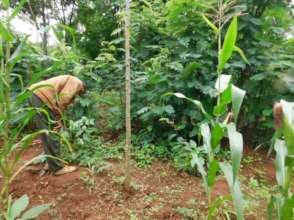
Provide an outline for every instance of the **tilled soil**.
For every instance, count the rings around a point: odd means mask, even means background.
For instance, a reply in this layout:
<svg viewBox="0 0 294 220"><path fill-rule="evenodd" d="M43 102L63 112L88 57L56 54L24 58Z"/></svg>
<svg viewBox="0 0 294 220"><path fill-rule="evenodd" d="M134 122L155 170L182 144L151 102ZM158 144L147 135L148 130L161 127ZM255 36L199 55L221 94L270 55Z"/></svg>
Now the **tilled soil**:
<svg viewBox="0 0 294 220"><path fill-rule="evenodd" d="M118 161L111 161L112 168L97 175L92 175L91 171L86 168L81 168L76 172L60 176L55 176L51 174L45 174L43 177L25 170L15 179L11 187L11 193L15 199L26 193L30 198L31 205L35 205L47 203L52 204L51 209L46 213L38 218L42 220L89 220L130 219L203 219L207 210L206 196L202 186L202 182L200 177L192 176L182 172L177 172L175 168L168 162L156 161L151 167L144 169L137 168L133 163L132 176L136 191L131 194L125 191L122 186L123 174L123 164ZM275 182L275 172L273 164L273 159L268 159L263 155L258 154L246 149L244 154L254 160L248 165L243 165L242 170L243 182L247 182L252 177L273 183ZM226 182L223 177L219 177L213 192L213 198L230 193ZM29 148L23 155L22 163L29 160L42 152L42 147L40 145ZM248 219L263 219L264 211L256 210L255 214L248 214ZM266 201L261 201L260 208L266 208ZM215 219L222 219L221 216ZM261 158L256 160L254 158Z"/></svg>

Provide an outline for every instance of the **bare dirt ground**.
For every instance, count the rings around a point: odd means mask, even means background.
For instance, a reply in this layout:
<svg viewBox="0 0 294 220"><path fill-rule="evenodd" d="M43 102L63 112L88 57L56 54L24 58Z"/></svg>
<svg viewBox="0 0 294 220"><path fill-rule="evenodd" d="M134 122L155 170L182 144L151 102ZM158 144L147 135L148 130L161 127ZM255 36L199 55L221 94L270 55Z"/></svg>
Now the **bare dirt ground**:
<svg viewBox="0 0 294 220"><path fill-rule="evenodd" d="M201 184L202 182L200 177L191 176L182 172L177 172L170 163L158 161L154 163L150 168L144 169L137 168L134 163L132 174L133 180L137 189L136 193L131 195L124 191L121 184L123 177L122 163L118 162L112 161L112 168L98 175L93 176L86 168L81 168L76 172L62 176L55 176L48 174L41 177L28 171L23 171L14 181L11 188L11 193L15 199L24 194L28 194L32 205L51 203L53 207L47 212L38 218L42 220L88 220L129 219L204 219L206 211L206 196ZM249 149L245 149L245 155L243 160L241 184L247 186L251 177L265 184L271 185L275 183L273 159L268 159L262 154L253 153ZM249 204L251 208L246 213L246 219L264 219L266 207L266 200L258 199L257 205ZM228 195L229 191L225 180L221 176L214 187L213 197L215 198L221 195ZM35 146L28 149L23 156L22 163L41 153L43 149L39 146ZM243 192L249 197L252 189L252 197L255 197L254 193L255 189L243 188ZM224 219L221 214L216 219Z"/></svg>

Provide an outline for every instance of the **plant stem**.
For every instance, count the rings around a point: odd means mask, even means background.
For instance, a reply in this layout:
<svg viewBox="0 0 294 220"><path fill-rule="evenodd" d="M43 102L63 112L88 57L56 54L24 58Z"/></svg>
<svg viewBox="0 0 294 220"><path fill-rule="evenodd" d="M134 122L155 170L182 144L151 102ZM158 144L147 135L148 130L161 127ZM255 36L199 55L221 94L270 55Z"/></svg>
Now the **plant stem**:
<svg viewBox="0 0 294 220"><path fill-rule="evenodd" d="M222 24L223 8L222 10L223 4L223 0L219 0L218 3L218 27L219 31L218 36L218 65L220 62L220 56L222 45ZM220 89L221 85L221 81L219 80L218 86L218 94L217 103L219 106L220 102L220 97L221 93ZM221 72L218 70L217 69L218 79L221 79L220 78ZM218 117L217 118L218 120Z"/></svg>

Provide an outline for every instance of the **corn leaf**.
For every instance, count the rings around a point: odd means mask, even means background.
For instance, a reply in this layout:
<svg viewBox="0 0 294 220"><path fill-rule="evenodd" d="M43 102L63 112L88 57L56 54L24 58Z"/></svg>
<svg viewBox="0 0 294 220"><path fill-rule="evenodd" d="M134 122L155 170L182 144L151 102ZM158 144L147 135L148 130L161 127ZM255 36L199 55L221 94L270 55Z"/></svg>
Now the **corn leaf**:
<svg viewBox="0 0 294 220"><path fill-rule="evenodd" d="M244 202L242 194L240 185L237 179L234 183L233 176L233 170L231 166L231 165L226 162L223 162L219 164L221 169L223 172L230 188L231 193L233 201L233 204L237 214L237 219L239 220L243 220L244 218L243 216Z"/></svg>
<svg viewBox="0 0 294 220"><path fill-rule="evenodd" d="M0 22L0 37L4 39L5 41L10 42L13 40L13 36L10 31L6 28L2 22Z"/></svg>
<svg viewBox="0 0 294 220"><path fill-rule="evenodd" d="M201 158L195 153L192 154L191 166L193 167L197 166L197 169L200 174L202 178L204 187L207 193L208 191L208 189L207 174L204 168L204 162L203 158Z"/></svg>
<svg viewBox="0 0 294 220"><path fill-rule="evenodd" d="M2 0L2 6L4 10L7 10L9 7L10 2L9 4L10 1L8 0Z"/></svg>
<svg viewBox="0 0 294 220"><path fill-rule="evenodd" d="M232 76L230 75L221 74L217 79L215 85L215 89L221 93L222 93L226 90L230 83Z"/></svg>
<svg viewBox="0 0 294 220"><path fill-rule="evenodd" d="M180 93L167 93L163 95L163 97L166 96L174 95L175 96L178 98L184 99L187 100L195 105L202 113L207 119L208 119L212 118L210 116L205 110L201 102L197 100L192 99L185 96L184 94Z"/></svg>
<svg viewBox="0 0 294 220"><path fill-rule="evenodd" d="M213 150L217 148L219 146L220 142L222 139L224 135L224 130L220 125L218 122L213 128L212 131L211 142L211 146Z"/></svg>
<svg viewBox="0 0 294 220"><path fill-rule="evenodd" d="M236 41L237 37L237 28L238 30L237 18L238 17L234 16L232 21L225 36L224 42L219 57L220 55L219 59L218 72L220 72L223 70L225 65L232 55Z"/></svg>
<svg viewBox="0 0 294 220"><path fill-rule="evenodd" d="M237 121L241 106L243 102L246 92L243 90L233 85L232 86L232 107L234 116L234 120L236 124L237 122Z"/></svg>
<svg viewBox="0 0 294 220"><path fill-rule="evenodd" d="M249 64L249 62L244 53L242 49L236 46L234 46L234 51L238 52L241 57L245 63Z"/></svg>
<svg viewBox="0 0 294 220"><path fill-rule="evenodd" d="M216 175L219 170L219 165L217 161L216 160L212 160L209 164L208 172L207 177L207 182L209 187L212 187L214 184L216 179Z"/></svg>
<svg viewBox="0 0 294 220"><path fill-rule="evenodd" d="M29 199L27 195L23 195L22 197L18 199L13 203L11 208L10 211L9 215L10 217L9 219L13 220L17 218L21 213L22 212L26 209L29 203Z"/></svg>
<svg viewBox="0 0 294 220"><path fill-rule="evenodd" d="M3 41L0 37L0 59L2 57L4 53L3 52Z"/></svg>
<svg viewBox="0 0 294 220"><path fill-rule="evenodd" d="M22 9L24 5L28 0L21 0L20 2L15 8L9 18L8 21L9 22L19 14Z"/></svg>
<svg viewBox="0 0 294 220"><path fill-rule="evenodd" d="M281 214L281 218L282 220L286 220L293 219L293 215L294 203L294 193L291 198L286 199L282 208Z"/></svg>
<svg viewBox="0 0 294 220"><path fill-rule="evenodd" d="M203 136L203 146L207 153L210 154L212 150L211 145L211 134L210 129L208 123L203 123L203 125L202 123L200 127L202 138Z"/></svg>
<svg viewBox="0 0 294 220"><path fill-rule="evenodd" d="M233 170L233 181L235 184L240 167L241 160L243 151L243 139L242 135L238 132L237 133L236 128L234 124L233 123L229 123L231 124L227 125L229 141L230 143L230 147Z"/></svg>
<svg viewBox="0 0 294 220"><path fill-rule="evenodd" d="M218 34L220 31L204 14L202 14L202 17L204 20L213 31L214 29L214 32Z"/></svg>
<svg viewBox="0 0 294 220"><path fill-rule="evenodd" d="M287 154L287 150L285 144L285 142L279 139L277 139L275 143L274 148L276 152L275 166L276 170L276 178L279 185L280 186L284 189L286 182L286 176L287 168L285 165L285 159Z"/></svg>
<svg viewBox="0 0 294 220"><path fill-rule="evenodd" d="M224 114L227 110L227 105L232 102L232 87L230 83L229 85L222 93L220 97L220 102L216 107L215 105L214 110L213 112L215 116L220 116Z"/></svg>

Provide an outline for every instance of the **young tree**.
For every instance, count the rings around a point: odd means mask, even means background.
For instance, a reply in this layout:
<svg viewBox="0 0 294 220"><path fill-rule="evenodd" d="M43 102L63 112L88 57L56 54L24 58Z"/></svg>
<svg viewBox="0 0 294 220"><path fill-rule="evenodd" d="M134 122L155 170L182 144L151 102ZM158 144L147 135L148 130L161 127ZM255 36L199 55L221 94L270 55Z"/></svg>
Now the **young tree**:
<svg viewBox="0 0 294 220"><path fill-rule="evenodd" d="M125 9L125 13L124 17L125 21L125 27L124 25L125 31L125 94L125 115L126 138L125 149L125 175L124 186L127 190L131 188L130 163L131 141L131 108L130 110L131 104L131 77L130 44L130 29L129 31L130 25L130 0L126 0L125 3L126 4Z"/></svg>

